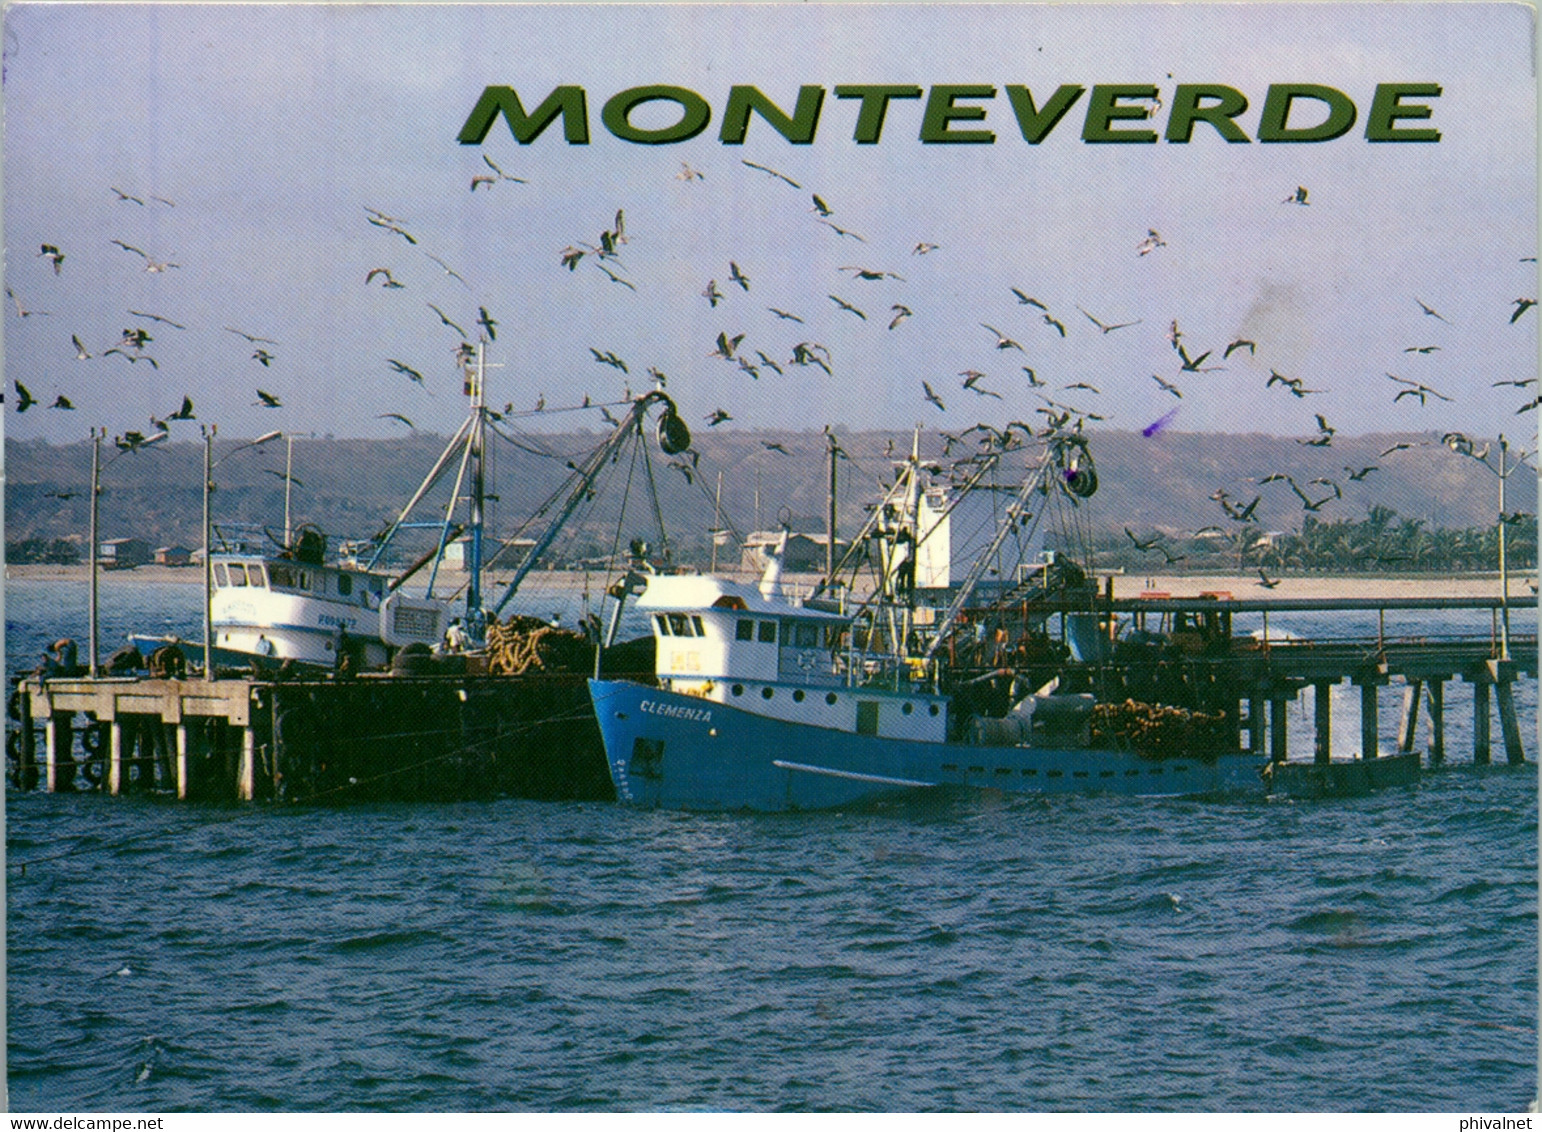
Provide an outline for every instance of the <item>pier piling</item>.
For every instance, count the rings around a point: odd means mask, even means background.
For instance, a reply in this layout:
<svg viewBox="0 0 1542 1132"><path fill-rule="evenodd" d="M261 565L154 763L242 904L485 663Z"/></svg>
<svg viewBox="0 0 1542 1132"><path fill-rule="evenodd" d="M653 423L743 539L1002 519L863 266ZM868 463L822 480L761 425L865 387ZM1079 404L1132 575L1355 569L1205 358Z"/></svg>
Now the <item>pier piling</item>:
<svg viewBox="0 0 1542 1132"><path fill-rule="evenodd" d="M1361 728L1361 759L1372 760L1379 756L1378 692L1380 687L1389 682L1385 667L1381 666L1372 671L1357 673L1352 679L1354 684L1360 688Z"/></svg>
<svg viewBox="0 0 1542 1132"><path fill-rule="evenodd" d="M1405 682L1402 711L1400 717L1397 750L1401 753L1407 753L1413 750L1416 740L1418 719L1423 688L1423 680L1409 677Z"/></svg>
<svg viewBox="0 0 1542 1132"><path fill-rule="evenodd" d="M1325 764L1330 761L1331 747L1331 691L1337 681L1316 681L1314 685L1314 718L1315 732L1314 761L1319 764Z"/></svg>

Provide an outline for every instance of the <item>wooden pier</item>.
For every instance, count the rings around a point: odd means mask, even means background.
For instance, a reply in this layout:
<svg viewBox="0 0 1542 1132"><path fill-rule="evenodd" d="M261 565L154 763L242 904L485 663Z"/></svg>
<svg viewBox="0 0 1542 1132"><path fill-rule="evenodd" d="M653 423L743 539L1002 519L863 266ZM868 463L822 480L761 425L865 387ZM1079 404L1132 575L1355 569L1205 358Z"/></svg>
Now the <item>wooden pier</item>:
<svg viewBox="0 0 1542 1132"><path fill-rule="evenodd" d="M613 794L584 678L579 674L507 676L365 674L354 677L281 680L253 675L225 679L25 677L12 697L9 748L12 785L22 789L174 792L178 798L328 802L367 799L465 799L503 794L552 799L609 799ZM1536 635L1497 635L1497 599L1242 600L1166 597L1102 601L1099 610L1144 624L1158 617L1174 632L1163 656L1081 665L1080 678L1105 701L1116 702L1174 682L1200 698L1194 705L1223 717L1227 744L1270 756L1276 785L1295 783L1310 794L1352 791L1416 777L1425 754L1431 767L1447 761L1446 712L1470 705L1473 764L1492 762L1496 713L1505 760L1514 765L1528 760L1513 693L1517 679L1538 676ZM1494 609L1494 634L1460 638L1277 639L1267 637L1268 614L1376 610L1381 626L1389 610ZM1334 758L1333 688L1346 683L1359 691L1359 735L1350 759ZM1287 710L1310 687L1315 737L1310 758L1291 758ZM1379 690L1395 682L1403 689L1395 751L1381 751ZM1265 639L1231 638L1231 618L1240 612L1264 615ZM1068 612L1043 603L1024 607L1024 617ZM1536 597L1510 599L1510 609L1535 609ZM1418 750L1420 729L1428 733L1428 747Z"/></svg>

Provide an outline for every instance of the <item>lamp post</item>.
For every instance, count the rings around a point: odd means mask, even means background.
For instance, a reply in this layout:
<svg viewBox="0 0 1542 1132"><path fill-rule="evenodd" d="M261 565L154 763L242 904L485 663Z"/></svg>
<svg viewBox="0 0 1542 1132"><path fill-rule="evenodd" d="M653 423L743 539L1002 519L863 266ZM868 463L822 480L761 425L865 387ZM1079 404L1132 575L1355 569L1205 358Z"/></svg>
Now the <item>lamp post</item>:
<svg viewBox="0 0 1542 1132"><path fill-rule="evenodd" d="M202 531L204 571L204 680L214 681L212 614L213 576L211 550L212 535L211 516L211 495L215 488L212 478L213 469L238 452L260 445L283 435L282 430L274 430L234 449L217 461L212 460L213 442L217 433L217 424L202 427L204 443L202 507Z"/></svg>
<svg viewBox="0 0 1542 1132"><path fill-rule="evenodd" d="M1482 449L1475 449L1471 439L1460 433L1448 433L1441 439L1451 450L1475 460L1497 475L1499 483L1497 537L1501 589L1500 660L1510 660L1507 548L1506 541L1506 481L1516 467L1524 465L1527 452L1521 451L1512 465L1508 459L1509 446L1503 434L1498 437L1498 467L1488 460L1490 449L1486 444Z"/></svg>
<svg viewBox="0 0 1542 1132"><path fill-rule="evenodd" d="M100 471L100 444L104 431L93 427L91 431L93 455L90 490L89 539L90 586L89 594L89 676L93 681L98 677L99 639L98 612L98 591L99 547L98 514Z"/></svg>

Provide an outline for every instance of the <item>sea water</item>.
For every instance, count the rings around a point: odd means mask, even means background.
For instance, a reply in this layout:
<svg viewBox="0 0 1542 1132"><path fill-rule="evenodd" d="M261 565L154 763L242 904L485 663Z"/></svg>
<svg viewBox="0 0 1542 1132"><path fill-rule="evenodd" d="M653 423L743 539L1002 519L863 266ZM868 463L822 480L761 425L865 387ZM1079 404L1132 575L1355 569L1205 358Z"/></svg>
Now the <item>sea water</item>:
<svg viewBox="0 0 1542 1132"><path fill-rule="evenodd" d="M1138 1109L1520 1110L1535 1097L1537 1074L1537 780L1535 766L1473 768L1466 685L1448 685L1448 764L1414 786L1336 801L1227 801L941 793L846 812L784 815L699 815L638 811L607 803L396 804L337 808L183 804L161 798L7 794L9 1105L20 1110ZM86 636L83 584L20 580L6 587L8 667L29 668L49 639ZM114 580L103 618L104 652L134 628L201 637L198 587ZM1388 635L1488 632L1488 616L1388 614ZM1536 758L1536 685L1516 689L1528 757ZM1293 632L1366 631L1337 617L1318 625L1270 619ZM1291 717L1295 751L1310 751L1310 706ZM1395 734L1397 687L1382 710Z"/></svg>

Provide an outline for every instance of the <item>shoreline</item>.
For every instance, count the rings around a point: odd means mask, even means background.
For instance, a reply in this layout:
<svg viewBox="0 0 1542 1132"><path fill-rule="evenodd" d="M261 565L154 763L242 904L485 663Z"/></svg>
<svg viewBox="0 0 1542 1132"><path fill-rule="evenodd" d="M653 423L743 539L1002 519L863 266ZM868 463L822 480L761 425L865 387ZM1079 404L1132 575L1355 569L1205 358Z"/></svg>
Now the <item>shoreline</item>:
<svg viewBox="0 0 1542 1132"><path fill-rule="evenodd" d="M1117 574L1112 576L1115 598L1135 598L1148 591L1182 597L1211 593L1227 594L1238 600L1268 597L1321 599L1342 598L1469 598L1501 596L1498 573L1477 574L1421 576L1371 575L1339 576L1283 575L1274 589L1264 589L1256 575L1218 574ZM200 568L147 565L127 571L101 571L99 584L109 590L120 581L201 586L203 577ZM599 572L533 571L527 580L532 588L600 592L610 577ZM88 568L84 565L23 564L6 566L6 583L48 580L88 582ZM1532 597L1532 572L1520 572L1510 576L1510 597ZM788 574L784 580L803 593L819 579L817 574ZM450 593L466 580L462 571L441 571L440 580ZM496 571L485 584L492 586L512 575ZM755 581L744 574L742 580Z"/></svg>

